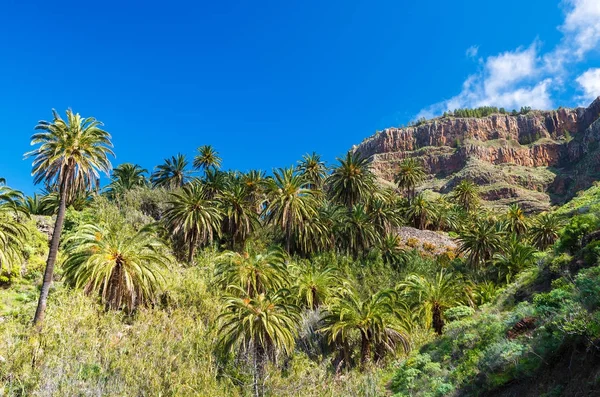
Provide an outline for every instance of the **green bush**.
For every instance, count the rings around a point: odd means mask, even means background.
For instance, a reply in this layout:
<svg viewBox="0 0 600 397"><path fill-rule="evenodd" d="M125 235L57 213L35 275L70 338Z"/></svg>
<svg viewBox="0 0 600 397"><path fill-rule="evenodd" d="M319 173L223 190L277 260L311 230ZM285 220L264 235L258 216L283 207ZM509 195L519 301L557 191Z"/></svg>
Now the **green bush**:
<svg viewBox="0 0 600 397"><path fill-rule="evenodd" d="M460 320L473 315L475 311L472 307L466 306L460 305L462 306L457 306L449 309L444 312L445 317L450 321L455 321Z"/></svg>
<svg viewBox="0 0 600 397"><path fill-rule="evenodd" d="M567 251L573 253L581 248L581 240L583 236L592 231L597 230L600 226L599 218L594 214L582 214L584 215L579 215L572 218L565 228L560 238L558 246L561 252Z"/></svg>

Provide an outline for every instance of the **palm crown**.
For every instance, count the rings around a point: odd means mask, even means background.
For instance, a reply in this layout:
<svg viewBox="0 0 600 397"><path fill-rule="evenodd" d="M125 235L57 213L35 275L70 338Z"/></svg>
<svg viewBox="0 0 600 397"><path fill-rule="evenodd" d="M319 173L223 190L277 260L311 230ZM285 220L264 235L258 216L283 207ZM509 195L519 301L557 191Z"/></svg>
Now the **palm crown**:
<svg viewBox="0 0 600 397"><path fill-rule="evenodd" d="M86 225L67 240L66 248L67 258L64 265L66 279L77 287L84 288L86 292L99 294L104 304L111 309L127 308L130 312L138 306L152 301L163 283L164 278L163 273L168 264L164 252L165 246L152 234L150 229L145 228L136 233L121 225L104 226Z"/></svg>
<svg viewBox="0 0 600 397"><path fill-rule="evenodd" d="M188 169L187 171L188 162L186 158L183 154L179 154L176 156L172 156L171 158L165 159L165 162L157 167L151 176L151 181L153 186L174 189L178 187L181 187L189 181L191 173Z"/></svg>
<svg viewBox="0 0 600 397"><path fill-rule="evenodd" d="M99 177L99 172L109 173L112 167L107 155L114 156L110 134L102 129L102 123L93 118L84 118L68 109L66 113L67 119L63 120L57 112L53 109L53 122L40 121L35 128L38 132L31 137L31 145L41 145L36 149L25 154L26 158L33 157L33 169L34 183L44 183L48 186L67 190L71 198L78 191L94 188Z"/></svg>

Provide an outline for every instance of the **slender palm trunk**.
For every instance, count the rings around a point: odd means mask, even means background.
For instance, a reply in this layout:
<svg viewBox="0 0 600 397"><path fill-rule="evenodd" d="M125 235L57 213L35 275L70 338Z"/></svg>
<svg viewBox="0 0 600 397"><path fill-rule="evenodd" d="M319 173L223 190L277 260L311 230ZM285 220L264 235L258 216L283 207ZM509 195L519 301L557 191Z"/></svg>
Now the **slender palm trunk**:
<svg viewBox="0 0 600 397"><path fill-rule="evenodd" d="M254 364L253 389L253 393L255 397L262 397L264 394L264 375L265 369L266 353L263 347L256 339L253 343L253 358Z"/></svg>
<svg viewBox="0 0 600 397"><path fill-rule="evenodd" d="M444 324L445 326L444 321L442 317L442 313L441 308L438 303L434 303L433 308L433 325L435 332L439 335L441 335L443 330Z"/></svg>
<svg viewBox="0 0 600 397"><path fill-rule="evenodd" d="M194 231L191 239L188 254L188 264L192 264L194 259L197 243L198 238L197 237L197 233L195 232Z"/></svg>
<svg viewBox="0 0 600 397"><path fill-rule="evenodd" d="M371 359L371 346L368 333L366 332L361 332L361 365L363 369L364 369L366 365Z"/></svg>
<svg viewBox="0 0 600 397"><path fill-rule="evenodd" d="M66 209L67 193L67 182L70 177L71 169L69 169L64 179L61 183L60 190L60 198L58 211L51 242L40 295L36 311L33 322L34 325L40 325L44 318L49 290L53 280L53 274L59 247L60 239L63 227Z"/></svg>
<svg viewBox="0 0 600 397"><path fill-rule="evenodd" d="M291 253L291 246L292 234L292 230L290 226L288 226L286 230L286 249L288 253Z"/></svg>

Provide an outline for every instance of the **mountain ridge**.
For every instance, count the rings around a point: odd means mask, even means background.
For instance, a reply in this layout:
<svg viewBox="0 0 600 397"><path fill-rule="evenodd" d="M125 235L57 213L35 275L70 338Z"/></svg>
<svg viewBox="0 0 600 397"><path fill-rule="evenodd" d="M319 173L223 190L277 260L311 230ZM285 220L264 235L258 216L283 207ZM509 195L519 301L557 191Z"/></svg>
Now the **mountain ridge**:
<svg viewBox="0 0 600 397"><path fill-rule="evenodd" d="M472 179L482 186L484 198L493 206L503 206L517 202L531 212L547 210L551 205L563 202L574 195L575 191L589 187L600 171L600 157L597 152L600 140L600 96L587 107L568 108L546 111L534 110L518 115L496 113L485 117L464 117L444 116L404 128L387 128L366 139L351 149L371 159L371 168L382 181L391 182L400 164L405 158L414 157L421 161L430 179L421 187L445 194L462 179Z"/></svg>

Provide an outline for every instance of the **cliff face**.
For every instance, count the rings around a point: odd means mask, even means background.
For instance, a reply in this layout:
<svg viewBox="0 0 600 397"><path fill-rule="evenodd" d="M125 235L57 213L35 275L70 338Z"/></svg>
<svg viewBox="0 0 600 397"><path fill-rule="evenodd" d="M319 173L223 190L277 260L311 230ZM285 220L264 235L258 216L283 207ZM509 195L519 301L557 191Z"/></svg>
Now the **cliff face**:
<svg viewBox="0 0 600 397"><path fill-rule="evenodd" d="M456 183L456 179L467 177L477 177L476 169L469 169L470 175L464 175L469 164L477 163L482 169L498 176L488 181L488 185L503 184L498 194L487 194L500 200L508 198L500 192L517 188L532 189L546 194L546 203L524 203L532 210L540 210L550 204L550 194L556 202L566 198L570 190L590 183L594 178L593 172L600 171L600 157L595 154L600 143L600 96L588 108L562 109L551 111L532 111L525 115L514 116L505 114L497 114L481 118L461 118L447 117L435 119L417 126L402 128L388 128L363 141L355 150L372 159L372 169L382 179L392 181L400 163L405 157L418 157L432 177L425 187L443 192ZM519 174L532 174L525 178L525 184L506 175L509 168L516 166ZM542 177L540 183L530 183L534 179L539 179L540 173L547 172L543 167L551 167L555 177L550 179L547 174ZM517 193L512 202L522 201ZM585 170L576 164L587 163Z"/></svg>

